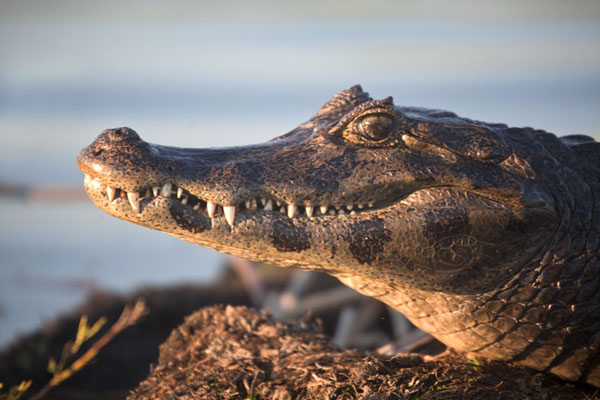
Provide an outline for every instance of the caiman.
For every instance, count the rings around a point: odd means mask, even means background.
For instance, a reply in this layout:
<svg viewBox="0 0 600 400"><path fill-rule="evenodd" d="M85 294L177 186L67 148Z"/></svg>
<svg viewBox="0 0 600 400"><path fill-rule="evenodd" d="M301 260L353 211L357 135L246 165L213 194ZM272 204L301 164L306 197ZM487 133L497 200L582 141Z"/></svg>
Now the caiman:
<svg viewBox="0 0 600 400"><path fill-rule="evenodd" d="M198 245L261 262L327 272L359 292L377 298L406 315L412 323L454 349L481 358L504 360L600 387L600 265L598 243L600 212L596 199L600 192L600 145L588 136L574 135L561 138L541 130L470 120L446 111L394 105L391 97L375 101L357 85L334 96L313 117L288 133L260 145L209 149L193 149L162 146L145 142L130 128L107 129L77 156L88 195L99 208L116 217L168 233Z"/></svg>

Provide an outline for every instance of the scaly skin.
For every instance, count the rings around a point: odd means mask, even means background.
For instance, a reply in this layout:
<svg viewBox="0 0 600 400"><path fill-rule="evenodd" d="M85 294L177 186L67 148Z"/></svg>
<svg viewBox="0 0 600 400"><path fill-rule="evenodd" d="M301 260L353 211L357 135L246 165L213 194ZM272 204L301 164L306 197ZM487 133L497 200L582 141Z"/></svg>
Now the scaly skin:
<svg viewBox="0 0 600 400"><path fill-rule="evenodd" d="M86 174L85 187L95 205L112 215L223 252L273 264L326 271L365 295L374 296L405 314L412 322L450 347L480 357L504 360L553 373L569 381L582 381L600 387L600 261L598 257L599 212L594 198L599 192L599 145L585 135L562 138L530 128L515 128L465 119L444 111L394 106L391 98L374 101L357 85L332 97L310 120L288 133L261 145L215 149L182 149L145 143L131 128L108 129L78 155L78 166Z"/></svg>

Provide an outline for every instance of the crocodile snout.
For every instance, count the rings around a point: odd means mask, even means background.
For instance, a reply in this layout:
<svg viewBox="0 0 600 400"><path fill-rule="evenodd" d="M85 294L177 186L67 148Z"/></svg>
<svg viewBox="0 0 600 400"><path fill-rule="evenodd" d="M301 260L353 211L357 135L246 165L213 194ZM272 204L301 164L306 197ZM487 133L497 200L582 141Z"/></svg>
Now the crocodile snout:
<svg viewBox="0 0 600 400"><path fill-rule="evenodd" d="M84 155L99 156L106 151L114 147L118 147L120 151L124 147L130 146L133 147L144 143L136 132L132 129L125 127L104 130L94 141L92 144L87 147L80 153L80 157Z"/></svg>
<svg viewBox="0 0 600 400"><path fill-rule="evenodd" d="M141 174L148 174L148 161L152 154L148 143L144 142L134 130L124 127L113 129L108 129L104 131L88 146L81 151L77 158L78 167L85 173L96 177L109 179L118 175L125 170L129 171L127 176L131 176L132 171Z"/></svg>

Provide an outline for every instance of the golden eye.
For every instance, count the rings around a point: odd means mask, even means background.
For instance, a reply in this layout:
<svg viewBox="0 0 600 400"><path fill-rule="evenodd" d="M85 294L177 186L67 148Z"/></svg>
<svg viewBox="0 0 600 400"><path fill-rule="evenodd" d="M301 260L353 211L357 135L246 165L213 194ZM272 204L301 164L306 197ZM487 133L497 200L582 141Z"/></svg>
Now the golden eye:
<svg viewBox="0 0 600 400"><path fill-rule="evenodd" d="M380 141L386 139L391 133L393 129L393 120L390 116L383 114L373 114L362 117L357 123L359 132L367 139L375 141Z"/></svg>

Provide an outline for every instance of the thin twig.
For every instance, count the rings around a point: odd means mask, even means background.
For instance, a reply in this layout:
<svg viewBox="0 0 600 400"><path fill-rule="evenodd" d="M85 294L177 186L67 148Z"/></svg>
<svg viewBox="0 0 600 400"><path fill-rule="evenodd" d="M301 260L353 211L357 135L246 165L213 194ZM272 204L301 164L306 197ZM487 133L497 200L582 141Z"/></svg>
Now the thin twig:
<svg viewBox="0 0 600 400"><path fill-rule="evenodd" d="M147 314L148 309L144 301L139 299L133 307L129 305L125 306L122 313L117 322L80 357L73 362L70 367L55 374L49 382L30 398L30 400L41 400L53 387L57 386L87 365L99 352L105 346L114 339L115 336L128 327L137 323L143 316Z"/></svg>

